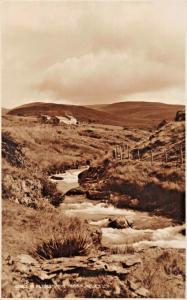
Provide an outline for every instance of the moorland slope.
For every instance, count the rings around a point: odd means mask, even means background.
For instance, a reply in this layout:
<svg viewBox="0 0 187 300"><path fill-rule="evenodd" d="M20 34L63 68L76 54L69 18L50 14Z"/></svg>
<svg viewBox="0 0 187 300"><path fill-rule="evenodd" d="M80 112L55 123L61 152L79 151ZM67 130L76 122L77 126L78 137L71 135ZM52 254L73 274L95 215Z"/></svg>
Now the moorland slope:
<svg viewBox="0 0 187 300"><path fill-rule="evenodd" d="M174 120L177 111L182 109L185 107L181 105L172 105L160 103L152 103L141 101L127 102L114 103L109 105L89 106L80 106L37 102L24 105L17 107L13 109L8 112L9 115L31 116L35 116L43 114L60 116L64 116L68 114L73 115L78 121L91 122L103 124L123 126L135 128L141 128L148 129L157 127L160 122L164 119L169 120Z"/></svg>

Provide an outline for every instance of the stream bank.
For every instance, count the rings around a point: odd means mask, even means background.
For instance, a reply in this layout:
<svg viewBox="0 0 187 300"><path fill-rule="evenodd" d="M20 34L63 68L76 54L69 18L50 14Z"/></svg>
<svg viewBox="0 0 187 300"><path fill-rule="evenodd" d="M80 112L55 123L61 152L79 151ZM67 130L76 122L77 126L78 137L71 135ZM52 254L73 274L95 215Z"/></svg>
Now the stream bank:
<svg viewBox="0 0 187 300"><path fill-rule="evenodd" d="M64 194L65 194L63 203L58 207L61 211L69 216L75 216L86 220L91 225L96 226L102 231L102 245L111 248L115 246L122 248L128 245L133 247L137 251L151 247L174 248L185 249L185 237L183 233L185 229L185 225L176 225L171 218L153 215L148 212L144 212L131 209L120 208L116 208L105 199L97 200L88 200L85 194L75 195L66 195L69 190L80 188L78 181L79 174L81 174L87 168L83 168L78 170L76 169L68 170L63 173L52 175L60 177L57 179L50 179L57 184L57 189ZM120 217L126 219L133 224L131 229L129 226L120 229L116 228L111 228L109 224L112 219L119 220Z"/></svg>
<svg viewBox="0 0 187 300"><path fill-rule="evenodd" d="M105 199L116 207L121 208L128 208L140 211L146 211L154 214L172 218L175 223L181 224L185 222L185 189L183 176L184 176L182 168L172 168L165 165L155 164L151 166L149 162L135 161L113 161L106 159L100 166L93 166L83 172L80 173L78 177L80 186L87 191L87 195L89 199Z"/></svg>

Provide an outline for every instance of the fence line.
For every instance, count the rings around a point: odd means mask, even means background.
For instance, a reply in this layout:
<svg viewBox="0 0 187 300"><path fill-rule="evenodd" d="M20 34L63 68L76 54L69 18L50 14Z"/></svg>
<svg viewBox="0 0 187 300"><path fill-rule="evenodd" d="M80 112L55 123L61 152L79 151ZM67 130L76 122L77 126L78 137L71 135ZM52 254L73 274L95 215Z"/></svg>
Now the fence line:
<svg viewBox="0 0 187 300"><path fill-rule="evenodd" d="M158 153L153 153L155 152L151 149L147 151L148 156L144 157L142 156L146 153L141 154L141 150L143 150L143 148L130 148L128 144L125 145L127 146L121 145L116 145L112 152L112 156L114 160L121 160L125 159L130 160L137 160L135 159L146 161L150 161L152 165L155 161L163 161L166 163L173 161L181 162L180 163L181 166L185 165L184 164L185 155L185 151L183 151L183 147L184 139L181 143L181 141L174 144L161 151ZM171 155L171 150L177 148L174 159Z"/></svg>

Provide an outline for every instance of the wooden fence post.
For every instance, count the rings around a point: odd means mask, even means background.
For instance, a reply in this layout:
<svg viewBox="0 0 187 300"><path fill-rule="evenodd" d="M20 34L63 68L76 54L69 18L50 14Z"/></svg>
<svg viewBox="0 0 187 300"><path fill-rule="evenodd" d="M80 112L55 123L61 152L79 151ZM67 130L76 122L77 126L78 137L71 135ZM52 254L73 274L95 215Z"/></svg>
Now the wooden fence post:
<svg viewBox="0 0 187 300"><path fill-rule="evenodd" d="M121 160L123 160L123 155L124 157L123 153L124 155L124 145L122 143L121 150Z"/></svg>
<svg viewBox="0 0 187 300"><path fill-rule="evenodd" d="M168 160L167 151L165 149L164 153L165 151L165 161L167 164Z"/></svg>
<svg viewBox="0 0 187 300"><path fill-rule="evenodd" d="M127 146L128 156L128 160L130 160L130 155L129 146Z"/></svg>
<svg viewBox="0 0 187 300"><path fill-rule="evenodd" d="M180 144L180 158L181 166L183 166L183 155L182 146Z"/></svg>
<svg viewBox="0 0 187 300"><path fill-rule="evenodd" d="M118 149L116 145L116 160L118 157Z"/></svg>
<svg viewBox="0 0 187 300"><path fill-rule="evenodd" d="M116 149L114 148L112 152L112 156L115 161L116 158Z"/></svg>
<svg viewBox="0 0 187 300"><path fill-rule="evenodd" d="M153 153L151 149L151 164L153 164Z"/></svg>
<svg viewBox="0 0 187 300"><path fill-rule="evenodd" d="M122 160L123 159L122 150L122 146L120 146L120 159Z"/></svg>
<svg viewBox="0 0 187 300"><path fill-rule="evenodd" d="M123 154L125 152L125 148L123 143L122 150Z"/></svg>
<svg viewBox="0 0 187 300"><path fill-rule="evenodd" d="M120 159L120 146L118 144L117 149L117 159Z"/></svg>
<svg viewBox="0 0 187 300"><path fill-rule="evenodd" d="M140 160L140 153L138 148L138 160Z"/></svg>

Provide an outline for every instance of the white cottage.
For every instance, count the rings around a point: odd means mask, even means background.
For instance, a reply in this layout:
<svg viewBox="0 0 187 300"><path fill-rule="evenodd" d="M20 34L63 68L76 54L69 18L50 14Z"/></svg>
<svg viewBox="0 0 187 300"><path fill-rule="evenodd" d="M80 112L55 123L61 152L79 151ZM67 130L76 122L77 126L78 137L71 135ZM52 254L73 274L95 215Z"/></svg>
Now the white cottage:
<svg viewBox="0 0 187 300"><path fill-rule="evenodd" d="M61 123L72 125L77 125L78 121L77 123L77 119L70 115L66 115L68 116L58 116L56 117L60 120L60 124Z"/></svg>

